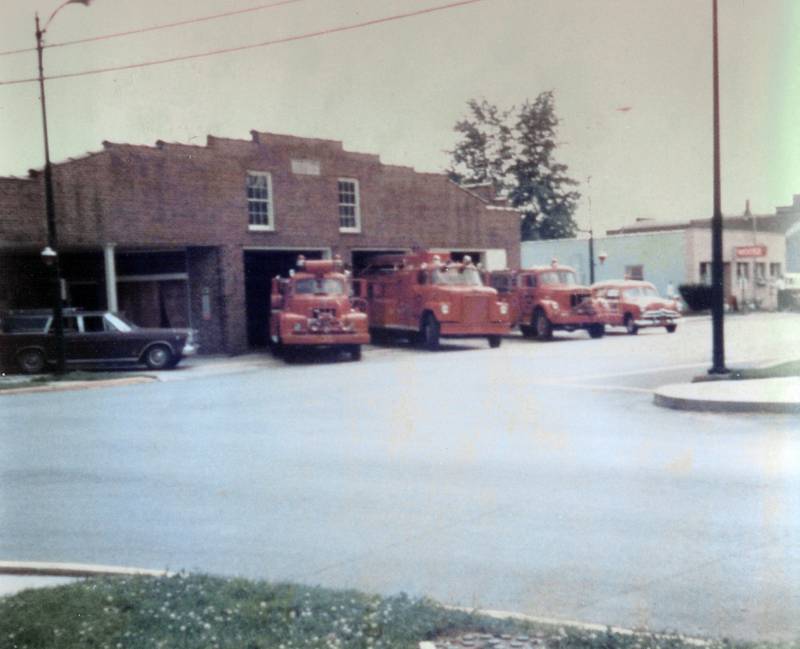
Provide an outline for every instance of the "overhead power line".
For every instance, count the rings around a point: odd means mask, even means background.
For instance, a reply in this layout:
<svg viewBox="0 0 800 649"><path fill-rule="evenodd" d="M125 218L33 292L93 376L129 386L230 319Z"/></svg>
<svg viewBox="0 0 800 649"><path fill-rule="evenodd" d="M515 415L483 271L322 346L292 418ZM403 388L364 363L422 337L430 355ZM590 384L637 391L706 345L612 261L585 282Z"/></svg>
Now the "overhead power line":
<svg viewBox="0 0 800 649"><path fill-rule="evenodd" d="M347 25L272 40L258 43L209 51L132 64L47 76L46 80L64 79L154 66L249 50L354 30L375 25L423 15L487 1L488 0L461 0L445 4ZM28 78L6 81L0 81L0 86L39 82L39 78Z"/></svg>
<svg viewBox="0 0 800 649"><path fill-rule="evenodd" d="M147 27L67 41L44 45L45 49L56 48L105 40L172 28L187 25L270 9L303 1L304 0L280 0L280 1L222 13ZM16 54L36 51L36 47L31 47L0 52L0 56Z"/></svg>

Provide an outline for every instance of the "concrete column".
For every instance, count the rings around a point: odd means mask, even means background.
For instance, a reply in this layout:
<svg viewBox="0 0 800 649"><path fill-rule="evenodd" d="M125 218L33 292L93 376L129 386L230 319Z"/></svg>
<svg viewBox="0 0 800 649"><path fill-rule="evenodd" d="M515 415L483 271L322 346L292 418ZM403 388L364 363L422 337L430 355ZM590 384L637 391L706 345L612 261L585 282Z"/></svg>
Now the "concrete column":
<svg viewBox="0 0 800 649"><path fill-rule="evenodd" d="M115 263L115 243L107 243L104 247L104 259L105 279L107 303L107 309L114 312L118 311L117 288L117 283Z"/></svg>

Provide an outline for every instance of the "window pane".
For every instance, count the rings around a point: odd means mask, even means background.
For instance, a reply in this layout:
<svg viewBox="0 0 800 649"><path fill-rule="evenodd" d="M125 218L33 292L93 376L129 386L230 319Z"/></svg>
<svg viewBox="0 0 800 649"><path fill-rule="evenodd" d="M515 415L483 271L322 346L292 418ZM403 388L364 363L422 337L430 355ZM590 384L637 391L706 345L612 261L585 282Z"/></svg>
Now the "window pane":
<svg viewBox="0 0 800 649"><path fill-rule="evenodd" d="M271 225L271 212L269 182L269 174L265 173L248 173L246 183L246 190L248 201L249 225L267 226Z"/></svg>

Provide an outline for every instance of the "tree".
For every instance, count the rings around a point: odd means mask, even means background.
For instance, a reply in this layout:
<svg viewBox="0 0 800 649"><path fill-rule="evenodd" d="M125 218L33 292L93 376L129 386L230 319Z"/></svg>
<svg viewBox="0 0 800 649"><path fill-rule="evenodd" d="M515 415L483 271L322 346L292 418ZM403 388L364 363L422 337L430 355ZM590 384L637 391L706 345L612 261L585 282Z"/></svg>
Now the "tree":
<svg viewBox="0 0 800 649"><path fill-rule="evenodd" d="M526 100L518 112L503 110L485 100L470 100L468 104L470 115L456 124L454 130L462 135L451 153L452 163L448 173L453 180L462 184L491 184L498 195L507 197L511 204L522 211L521 234L523 240L574 237L578 229L573 217L580 195L574 188L579 184L567 175L567 166L555 160L556 132L559 121L555 113L553 91L547 91L539 94L533 102Z"/></svg>

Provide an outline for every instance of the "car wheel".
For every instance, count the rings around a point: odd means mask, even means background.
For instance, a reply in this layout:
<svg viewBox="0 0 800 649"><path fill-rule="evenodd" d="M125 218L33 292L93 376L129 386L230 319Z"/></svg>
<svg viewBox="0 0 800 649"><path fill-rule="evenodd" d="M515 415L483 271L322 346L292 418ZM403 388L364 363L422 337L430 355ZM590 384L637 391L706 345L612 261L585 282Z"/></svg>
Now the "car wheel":
<svg viewBox="0 0 800 649"><path fill-rule="evenodd" d="M588 332L591 338L599 338L603 337L605 332L605 328L603 324L593 324L588 327Z"/></svg>
<svg viewBox="0 0 800 649"><path fill-rule="evenodd" d="M20 352L17 358L18 364L22 372L26 374L39 374L44 370L46 361L42 351L35 349L31 349Z"/></svg>
<svg viewBox="0 0 800 649"><path fill-rule="evenodd" d="M488 338L489 348L499 348L502 342L502 337L498 335L489 335Z"/></svg>
<svg viewBox="0 0 800 649"><path fill-rule="evenodd" d="M432 351L439 349L440 339L440 326L435 317L429 313L424 317L422 328L422 341L425 348Z"/></svg>
<svg viewBox="0 0 800 649"><path fill-rule="evenodd" d="M533 326L536 336L540 340L548 340L552 338L552 325L544 312L540 308L534 313Z"/></svg>
<svg viewBox="0 0 800 649"><path fill-rule="evenodd" d="M145 352L145 363L150 370L161 370L171 367L173 359L170 349L165 345L158 344L151 347Z"/></svg>
<svg viewBox="0 0 800 649"><path fill-rule="evenodd" d="M639 329L634 320L631 314L626 314L624 321L624 325L628 334L633 335L637 334Z"/></svg>
<svg viewBox="0 0 800 649"><path fill-rule="evenodd" d="M533 327L529 325L520 325L520 330L524 338L531 338L535 336L535 331Z"/></svg>
<svg viewBox="0 0 800 649"><path fill-rule="evenodd" d="M667 332L669 333L673 333L677 330L677 325L675 324L671 324L665 326Z"/></svg>
<svg viewBox="0 0 800 649"><path fill-rule="evenodd" d="M361 345L351 345L349 349L349 353L352 361L360 361L362 356Z"/></svg>

